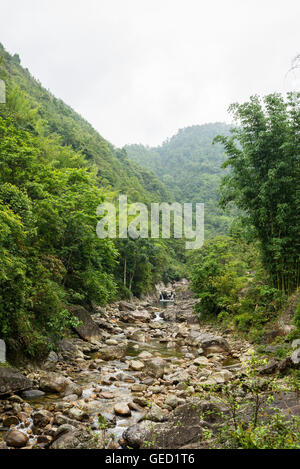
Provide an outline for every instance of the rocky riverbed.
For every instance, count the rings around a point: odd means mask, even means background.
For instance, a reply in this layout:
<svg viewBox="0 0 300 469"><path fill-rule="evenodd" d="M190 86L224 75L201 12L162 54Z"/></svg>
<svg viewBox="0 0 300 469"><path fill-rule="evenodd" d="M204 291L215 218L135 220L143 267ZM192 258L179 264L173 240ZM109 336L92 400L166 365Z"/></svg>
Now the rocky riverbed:
<svg viewBox="0 0 300 469"><path fill-rule="evenodd" d="M218 422L222 406L209 396L208 388L226 385L241 376L253 349L247 342L234 336L230 330L219 335L212 326L200 326L193 310L195 300L190 293L186 281L176 284L176 304L162 308L154 298L147 301L122 302L102 308L95 308L95 313L90 317L82 307L74 308L74 314L81 318L82 324L77 330L77 334L60 342L58 351L50 353L46 361L40 367L28 366L22 373L9 367L0 367L0 448L97 448L146 447L152 445L162 448L207 447L207 442L203 442L201 436L208 429L212 430ZM290 406L296 408L298 404L297 398ZM203 419L203 412L210 416Z"/></svg>

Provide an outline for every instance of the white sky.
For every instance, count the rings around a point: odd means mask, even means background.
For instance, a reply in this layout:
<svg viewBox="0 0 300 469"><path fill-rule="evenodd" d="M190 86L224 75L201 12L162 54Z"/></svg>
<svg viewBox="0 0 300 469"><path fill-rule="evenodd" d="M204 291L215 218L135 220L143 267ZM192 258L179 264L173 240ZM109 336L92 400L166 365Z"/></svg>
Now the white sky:
<svg viewBox="0 0 300 469"><path fill-rule="evenodd" d="M244 101L251 95L299 88L299 76L286 75L292 60L300 51L300 2L296 0L61 0L0 0L0 41L10 53L19 53L23 65L49 89L87 119L106 138L118 147L128 143L159 144L185 126L217 121L230 121L226 110L231 102Z"/></svg>

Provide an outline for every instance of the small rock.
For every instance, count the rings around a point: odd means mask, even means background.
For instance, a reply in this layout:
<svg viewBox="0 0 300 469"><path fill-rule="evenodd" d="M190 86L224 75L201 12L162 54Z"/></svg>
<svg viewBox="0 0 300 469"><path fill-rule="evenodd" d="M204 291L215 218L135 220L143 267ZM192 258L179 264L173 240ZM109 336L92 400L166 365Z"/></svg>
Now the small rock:
<svg viewBox="0 0 300 469"><path fill-rule="evenodd" d="M5 441L9 447L21 448L26 446L29 439L29 437L25 434L18 430L12 430L6 435L5 440Z"/></svg>
<svg viewBox="0 0 300 469"><path fill-rule="evenodd" d="M142 360L149 359L153 357L153 356L150 352L144 351L142 352L138 355L138 359L139 358Z"/></svg>
<svg viewBox="0 0 300 469"><path fill-rule="evenodd" d="M135 360L130 362L130 368L135 371L140 371L145 367L144 363L138 360Z"/></svg>
<svg viewBox="0 0 300 469"><path fill-rule="evenodd" d="M126 403L119 403L115 405L114 410L116 414L122 416L126 417L131 415L131 411L129 407Z"/></svg>
<svg viewBox="0 0 300 469"><path fill-rule="evenodd" d="M165 419L164 413L163 411L157 404L153 403L152 404L149 412L147 415L147 419L152 421L155 422L163 422Z"/></svg>
<svg viewBox="0 0 300 469"><path fill-rule="evenodd" d="M19 419L15 416L4 416L3 419L3 426L5 427L9 427L13 425L18 425L19 423Z"/></svg>

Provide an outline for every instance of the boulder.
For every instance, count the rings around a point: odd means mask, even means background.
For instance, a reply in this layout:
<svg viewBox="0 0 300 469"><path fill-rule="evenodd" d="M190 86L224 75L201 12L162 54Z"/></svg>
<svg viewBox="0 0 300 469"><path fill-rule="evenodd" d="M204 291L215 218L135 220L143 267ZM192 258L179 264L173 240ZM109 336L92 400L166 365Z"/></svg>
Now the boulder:
<svg viewBox="0 0 300 469"><path fill-rule="evenodd" d="M162 422L165 420L165 416L163 411L157 404L153 403L152 404L150 410L147 415L147 419L154 422Z"/></svg>
<svg viewBox="0 0 300 469"><path fill-rule="evenodd" d="M122 316L122 320L125 322L129 323L142 322L150 322L151 318L151 315L148 311L144 310L138 310L136 311L132 311L128 312Z"/></svg>
<svg viewBox="0 0 300 469"><path fill-rule="evenodd" d="M101 332L97 324L93 320L89 312L82 306L77 305L75 306L68 306L68 310L75 316L79 319L82 324L80 326L74 327L79 336L83 339L92 342L98 342L101 338Z"/></svg>
<svg viewBox="0 0 300 469"><path fill-rule="evenodd" d="M39 386L42 391L50 393L57 393L61 395L66 396L71 394L75 394L80 397L82 395L82 391L81 387L77 385L68 378L57 373L51 372L45 374L40 378L40 382Z"/></svg>
<svg viewBox="0 0 300 469"><path fill-rule="evenodd" d="M144 363L138 360L134 360L130 362L130 368L135 371L140 371L145 367Z"/></svg>
<svg viewBox="0 0 300 469"><path fill-rule="evenodd" d="M122 300L119 304L119 311L134 311L135 309L135 305L133 305L130 303L123 301Z"/></svg>
<svg viewBox="0 0 300 469"><path fill-rule="evenodd" d="M184 400L179 398L175 395L169 394L166 399L164 404L174 409L180 405L180 404L184 404L185 401Z"/></svg>
<svg viewBox="0 0 300 469"><path fill-rule="evenodd" d="M203 333L198 329L193 329L190 333L186 341L190 345L199 347L203 349L206 355L213 353L228 353L230 350L229 344L227 342L224 338L208 333Z"/></svg>
<svg viewBox="0 0 300 469"><path fill-rule="evenodd" d="M205 401L191 400L191 401L176 408L168 421L160 423L156 423L144 421L127 429L123 434L124 439L128 445L134 448L143 448L144 442L156 449L176 449L194 447L189 445L199 444L205 429L213 429L212 424L220 420L220 409L216 404Z"/></svg>
<svg viewBox="0 0 300 469"><path fill-rule="evenodd" d="M126 443L126 447L128 446L135 449L141 448L143 444L146 440L146 436L151 432L151 428L153 427L153 422L149 421L142 421L142 422L133 426L127 428L123 434L123 439L124 439Z"/></svg>
<svg viewBox="0 0 300 469"><path fill-rule="evenodd" d="M278 367L279 361L275 359L273 359L266 365L259 368L259 373L262 375L272 374L276 372Z"/></svg>
<svg viewBox="0 0 300 469"><path fill-rule="evenodd" d="M117 360L122 358L125 357L126 353L126 345L122 344L121 344L117 346L106 346L100 349L97 355L97 356L103 360L107 361L112 360Z"/></svg>
<svg viewBox="0 0 300 469"><path fill-rule="evenodd" d="M293 366L298 368L300 364L300 348L298 348L292 353L291 358L291 359Z"/></svg>
<svg viewBox="0 0 300 469"><path fill-rule="evenodd" d="M8 428L13 425L15 425L15 426L19 424L19 420L18 417L14 416L4 416L3 419L3 427L7 427Z"/></svg>
<svg viewBox="0 0 300 469"><path fill-rule="evenodd" d="M50 449L60 450L61 449L89 449L95 446L95 443L93 435L86 431L82 431L82 429L78 429L69 424L64 424L57 429L54 438L54 440L50 446Z"/></svg>
<svg viewBox="0 0 300 469"><path fill-rule="evenodd" d="M205 357L199 357L195 359L193 363L195 364L193 365L200 366L204 366L209 364L209 360Z"/></svg>
<svg viewBox="0 0 300 469"><path fill-rule="evenodd" d="M58 347L60 352L62 356L65 360L75 360L73 359L77 357L78 352L78 348L74 345L72 341L67 339L63 339L58 342Z"/></svg>
<svg viewBox="0 0 300 469"><path fill-rule="evenodd" d="M89 417L87 413L76 407L71 407L73 408L69 409L68 414L71 419L78 421L85 421L89 420Z"/></svg>
<svg viewBox="0 0 300 469"><path fill-rule="evenodd" d="M33 390L27 390L22 392L21 395L24 400L28 400L35 399L41 397L45 395L45 392L35 389L31 389Z"/></svg>
<svg viewBox="0 0 300 469"><path fill-rule="evenodd" d="M297 339L293 340L292 344L292 348L293 350L299 348L300 346L300 339Z"/></svg>
<svg viewBox="0 0 300 469"><path fill-rule="evenodd" d="M33 383L16 369L9 367L5 366L0 368L0 396L14 393L33 388Z"/></svg>
<svg viewBox="0 0 300 469"><path fill-rule="evenodd" d="M35 426L35 427L39 428L43 428L45 427L51 422L52 418L52 414L46 410L44 409L40 409L32 414L32 419Z"/></svg>
<svg viewBox="0 0 300 469"><path fill-rule="evenodd" d="M146 361L145 360L145 365L144 372L156 378L162 378L165 373L168 366L167 362L163 359L158 357L159 358L153 358Z"/></svg>
<svg viewBox="0 0 300 469"><path fill-rule="evenodd" d="M117 403L114 407L114 412L118 415L125 417L129 417L131 415L131 411L129 407L126 403Z"/></svg>
<svg viewBox="0 0 300 469"><path fill-rule="evenodd" d="M138 358L142 360L147 359L149 359L153 357L153 356L150 352L144 351L142 352L138 355Z"/></svg>
<svg viewBox="0 0 300 469"><path fill-rule="evenodd" d="M26 446L29 439L27 435L24 433L18 430L12 430L8 432L8 433L5 437L5 441L8 446L16 448L22 448Z"/></svg>
<svg viewBox="0 0 300 469"><path fill-rule="evenodd" d="M180 370L176 372L169 375L165 376L165 380L170 383L173 384L183 383L187 383L189 382L191 377L190 376L188 372L184 370Z"/></svg>

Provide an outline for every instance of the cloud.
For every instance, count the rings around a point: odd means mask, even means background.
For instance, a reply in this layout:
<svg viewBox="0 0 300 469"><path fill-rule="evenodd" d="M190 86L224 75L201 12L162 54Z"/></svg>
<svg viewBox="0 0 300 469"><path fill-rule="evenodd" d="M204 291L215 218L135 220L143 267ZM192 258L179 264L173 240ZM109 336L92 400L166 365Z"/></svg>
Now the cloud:
<svg viewBox="0 0 300 469"><path fill-rule="evenodd" d="M300 3L295 0L260 0L229 0L225 2L221 0L202 1L198 0L28 0L2 0L0 4L1 24L1 41L10 52L19 52L23 64L48 88L91 122L102 135L117 146L137 142L153 145L158 144L184 126L212 121L228 121L227 108L231 102L246 100L252 94L286 90L299 85L299 81L285 78L293 57L300 52L300 32L299 27Z"/></svg>

